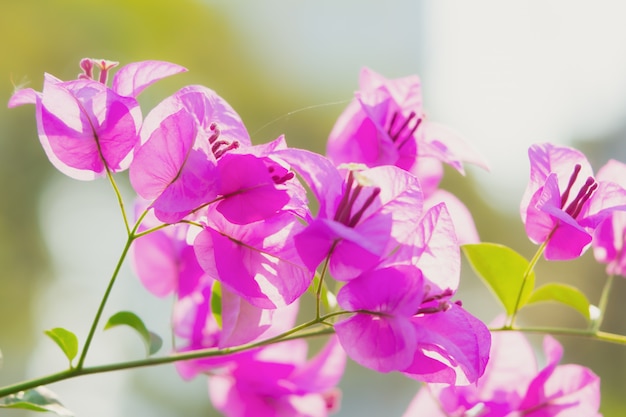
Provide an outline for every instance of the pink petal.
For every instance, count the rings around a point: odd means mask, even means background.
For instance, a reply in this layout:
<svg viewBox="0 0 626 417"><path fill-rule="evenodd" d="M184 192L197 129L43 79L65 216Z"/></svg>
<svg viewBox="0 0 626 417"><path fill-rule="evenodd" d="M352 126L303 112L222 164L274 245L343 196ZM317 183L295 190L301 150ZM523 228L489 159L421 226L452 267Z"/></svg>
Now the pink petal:
<svg viewBox="0 0 626 417"><path fill-rule="evenodd" d="M346 355L339 342L337 336L331 336L328 342L321 351L303 366L299 367L289 378L298 388L297 393L311 393L315 392L320 393L330 390L337 386L344 372L346 363Z"/></svg>
<svg viewBox="0 0 626 417"><path fill-rule="evenodd" d="M143 61L129 64L121 68L114 76L112 83L112 89L118 94L124 96L136 97L147 87L157 81L166 77L179 73L188 71L187 69L181 66L172 63L159 61Z"/></svg>
<svg viewBox="0 0 626 417"><path fill-rule="evenodd" d="M413 317L413 323L417 333L418 345L426 355L438 361L449 370L434 371L430 366L424 367L420 361L421 357L418 355L410 366L402 371L419 380L430 382L438 382L450 384L463 385L474 382L483 374L488 361L491 341L490 332L484 324L460 307L454 303L448 311Z"/></svg>
<svg viewBox="0 0 626 417"><path fill-rule="evenodd" d="M36 104L38 96L41 94L36 91L30 88L26 88L24 89L20 89L14 92L10 98L8 103L8 107L12 108L26 104Z"/></svg>
<svg viewBox="0 0 626 417"><path fill-rule="evenodd" d="M442 189L438 189L425 200L424 204L426 209L434 206L439 203L444 202L453 223L453 228L460 245L474 243L479 243L480 239L471 213L465 205L455 196L451 193Z"/></svg>
<svg viewBox="0 0 626 417"><path fill-rule="evenodd" d="M286 190L277 188L270 175L268 168L261 158L251 155L226 154L218 162L218 174L221 180L218 192L226 197L217 204L217 209L230 222L243 225L268 218L286 205L289 200L289 196Z"/></svg>
<svg viewBox="0 0 626 417"><path fill-rule="evenodd" d="M332 163L327 159L322 156L312 152L304 150L292 148L276 152L276 156L285 161L296 170L310 188L318 200L320 205L320 214L325 217L332 218L336 207L343 192L343 179Z"/></svg>
<svg viewBox="0 0 626 417"><path fill-rule="evenodd" d="M357 314L335 324L335 330L342 346L350 358L361 365L379 372L388 372L406 368L411 362L416 346L415 332L408 318L404 317L381 317L368 314Z"/></svg>

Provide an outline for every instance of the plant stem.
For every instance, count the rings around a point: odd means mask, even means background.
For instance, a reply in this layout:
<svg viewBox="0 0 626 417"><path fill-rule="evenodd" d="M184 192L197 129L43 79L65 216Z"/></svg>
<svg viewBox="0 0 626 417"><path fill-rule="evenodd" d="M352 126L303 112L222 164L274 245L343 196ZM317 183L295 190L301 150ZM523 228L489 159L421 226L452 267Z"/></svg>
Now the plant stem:
<svg viewBox="0 0 626 417"><path fill-rule="evenodd" d="M517 313L520 307L524 290L528 280L528 278L533 271L535 266L539 260L544 251L549 240L552 234L552 232L546 240L540 246L529 263L524 273L521 287L518 294L516 302L515 307L506 327L513 328Z"/></svg>
<svg viewBox="0 0 626 417"><path fill-rule="evenodd" d="M83 348L78 362L76 366L78 370L82 369L91 343L98 325L109 296L111 292L124 260L134 240L134 236L131 233L128 237L127 241L117 263L108 285L99 305L98 309L94 318Z"/></svg>
<svg viewBox="0 0 626 417"><path fill-rule="evenodd" d="M616 334L607 332L597 331L586 329L559 328L545 327L512 327L504 326L499 328L489 329L493 332L498 331L516 331L528 333L548 334L557 335L575 336L584 337L600 341L622 345L626 345L626 335Z"/></svg>
<svg viewBox="0 0 626 417"><path fill-rule="evenodd" d="M112 174L107 165L106 171L108 179L112 186L117 198L118 204L120 208L123 220L127 234L130 235L131 232L122 196Z"/></svg>
<svg viewBox="0 0 626 417"><path fill-rule="evenodd" d="M341 314L349 314L349 312L337 312L321 317L297 326L290 330L274 337L268 339L231 348L220 349L212 348L172 354L167 356L159 357L151 357L138 360L88 367L77 367L0 388L0 398L12 394L39 386L73 378L80 376L143 367L167 364L185 360L222 356L257 348L274 343L297 339L333 334L335 329L324 326L313 330L312 327L322 323L329 318Z"/></svg>
<svg viewBox="0 0 626 417"><path fill-rule="evenodd" d="M595 333L597 333L604 319L608 302L610 292L614 279L614 275L610 274L607 278L601 296L598 307L600 312L600 316L593 323L590 330Z"/></svg>

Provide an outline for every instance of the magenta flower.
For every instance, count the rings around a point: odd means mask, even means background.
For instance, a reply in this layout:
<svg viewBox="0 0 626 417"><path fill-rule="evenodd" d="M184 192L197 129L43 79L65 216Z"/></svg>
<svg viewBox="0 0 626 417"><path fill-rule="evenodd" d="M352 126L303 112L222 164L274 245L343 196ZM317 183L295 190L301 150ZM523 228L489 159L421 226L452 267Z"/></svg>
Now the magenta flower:
<svg viewBox="0 0 626 417"><path fill-rule="evenodd" d="M348 171L346 180L329 160L319 155L304 150L290 149L278 153L278 157L288 162L303 178L319 201L320 207L317 215L302 232L295 236L295 244L302 259L311 269L315 269L326 257L330 257L329 270L334 279L349 280L370 269L378 264L404 240L418 221L422 210L423 200L418 179L407 172L392 166L379 167L360 170L354 167Z"/></svg>
<svg viewBox="0 0 626 417"><path fill-rule="evenodd" d="M488 167L481 157L455 133L426 119L422 107L421 86L419 78L415 76L389 80L369 69L363 67L360 78L360 90L355 94L355 98L337 121L329 137L327 148L327 156L337 166L343 163L360 163L370 167L386 165L395 165L416 175L420 180L427 208L446 200L459 232L459 238L462 243L474 243L479 241L472 217L466 207L455 197L437 188L443 174L442 162L448 163L463 174L463 161L474 163L484 168Z"/></svg>
<svg viewBox="0 0 626 417"><path fill-rule="evenodd" d="M132 152L138 140L138 134L142 121L141 111L136 98L143 89L162 78L185 71L185 68L167 62L147 61L132 63L121 68L114 76L111 89L106 86L109 71L118 63L104 60L83 59L80 64L82 71L77 80L64 82L48 74L44 76L43 92L37 92L32 89L21 89L14 93L9 102L9 108L25 104L35 104L39 138L48 158L56 168L70 177L81 180L89 180L105 175L106 171L117 172L127 169L132 159ZM99 68L99 75L97 79L93 68Z"/></svg>
<svg viewBox="0 0 626 417"><path fill-rule="evenodd" d="M187 86L163 101L147 115L141 133L141 142L130 169L131 184L139 195L151 202L157 216L162 222L173 223L181 220L192 212L212 202L216 203L219 211L232 223L245 224L269 217L290 203L298 185L288 167L273 159L270 153L287 146L282 137L266 145L252 148L247 131L240 118L230 105L213 91L201 86Z"/></svg>
<svg viewBox="0 0 626 417"><path fill-rule="evenodd" d="M529 148L530 168L530 180L521 203L521 215L529 238L536 244L546 244L544 255L547 260L562 260L573 259L581 255L591 242L593 230L615 210L626 210L626 190L614 183L594 179L591 167L583 154L577 150L545 143L533 145Z"/></svg>
<svg viewBox="0 0 626 417"><path fill-rule="evenodd" d="M180 223L150 233L135 240L131 248L131 257L133 269L146 289L158 297L164 297L174 292L182 297L189 293L197 284L204 273L196 258L193 246L187 242L189 225ZM154 216L151 210L143 220L139 230L140 232L162 224ZM137 205L136 212L146 208L147 204L143 202Z"/></svg>
<svg viewBox="0 0 626 417"><path fill-rule="evenodd" d="M549 336L544 339L544 349L547 361L547 366L538 372L532 348L523 335L516 333L498 333L493 335L490 360L484 375L477 384L462 387L431 385L420 390L403 417L414 417L426 415L430 417L464 416L501 417L525 416L530 417L554 417L601 416L598 412L600 404L600 379L589 369L576 365L557 365L562 356L562 348L556 340Z"/></svg>
<svg viewBox="0 0 626 417"><path fill-rule="evenodd" d="M220 286L220 301L221 309L218 313L222 322L218 322L212 310L211 299L216 281L205 274L195 281L188 276L182 277L181 286L188 287L195 285L189 292L179 298L175 305L172 319L174 333L182 342L178 351L190 351L211 348L222 349L271 338L287 331L295 325L299 305L297 301L285 307L268 310L254 306L225 287ZM254 355L255 351L250 350L235 354L178 362L175 367L184 379L191 379L201 373L231 364L245 357Z"/></svg>
<svg viewBox="0 0 626 417"><path fill-rule="evenodd" d="M202 268L212 277L253 305L269 309L284 306L292 303L304 293L313 279L314 271L305 265L292 240L304 227L292 213L283 211L267 219L244 225L238 225L229 222L215 210L209 210L204 230L197 236L194 242L195 253Z"/></svg>
<svg viewBox="0 0 626 417"><path fill-rule="evenodd" d="M337 121L329 137L327 148L328 157L336 164L356 162L372 167L383 165L394 165L417 174L418 158L429 157L449 164L463 173L462 161L473 162L484 166L482 159L455 134L448 129L426 120L423 112L420 80L416 75L390 80L367 68L362 68L359 81L359 91L355 93L355 97Z"/></svg>
<svg viewBox="0 0 626 417"><path fill-rule="evenodd" d="M332 337L323 350L307 362L307 344L302 340L295 340L266 347L252 357L248 356L238 360L234 366L225 372L211 376L209 380L209 392L211 400L216 409L229 417L325 417L339 408L339 391L336 387L344 371L345 365L345 354L334 336Z"/></svg>
<svg viewBox="0 0 626 417"><path fill-rule="evenodd" d="M249 147L250 143L247 131L240 118L230 105L213 91L201 86L188 86L162 101L147 116L141 131L141 143L135 153L135 158L130 168L130 181L136 192L143 198L151 201L157 216L160 220L173 223L183 218L193 210L215 199L218 195L217 159L243 144Z"/></svg>
<svg viewBox="0 0 626 417"><path fill-rule="evenodd" d="M338 295L338 303L344 310L356 312L351 317L339 321L335 326L336 333L347 354L360 365L382 372L400 371L418 380L454 384L467 384L475 381L483 374L488 358L490 333L484 324L464 311L459 305L448 301L452 293L431 295L426 293L421 272L416 267L409 265L396 266L373 270L352 280L341 289Z"/></svg>
<svg viewBox="0 0 626 417"><path fill-rule="evenodd" d="M622 211L615 211L596 228L593 238L592 244L596 261L607 264L606 270L608 275L620 275L626 278L626 252L624 247L626 239L626 212ZM610 160L606 165L599 170L596 178L600 181L611 181L623 187L626 187L626 164L615 160Z"/></svg>

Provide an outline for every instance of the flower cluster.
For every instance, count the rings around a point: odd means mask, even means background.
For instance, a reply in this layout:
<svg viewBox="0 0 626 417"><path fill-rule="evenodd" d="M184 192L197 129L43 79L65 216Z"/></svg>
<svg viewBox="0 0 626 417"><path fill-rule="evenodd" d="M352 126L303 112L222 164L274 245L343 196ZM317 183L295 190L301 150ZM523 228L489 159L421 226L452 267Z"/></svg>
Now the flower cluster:
<svg viewBox="0 0 626 417"><path fill-rule="evenodd" d="M426 415L433 417L457 416L462 417L478 416L485 417L515 416L544 417L556 416L561 417L580 416L599 417L600 393L600 380L590 369L577 365L559 365L563 351L561 345L549 335L544 338L544 351L547 364L542 370L537 369L533 350L523 335L513 332L505 334L494 334L491 350L491 358L484 376L475 385L462 387L443 386L432 384L419 391L403 417L412 417Z"/></svg>
<svg viewBox="0 0 626 417"><path fill-rule="evenodd" d="M118 63L84 58L78 79L65 82L46 74L42 93L27 88L14 93L8 105L35 104L39 137L49 159L62 173L83 181L129 169L130 182L137 195L135 228L128 227L134 270L146 289L158 297L173 296L172 328L176 352L224 352L176 363L183 379L209 374L209 393L215 407L227 416L325 416L339 407L339 384L347 356L361 365L380 372L398 371L410 378L433 384L429 390L422 390L407 415L464 415L543 415L538 410L570 406L569 400L576 399L577 409L597 413L598 378L583 368L558 367L562 349L553 339L545 339L548 364L541 372L528 365L534 360L523 340L515 334L498 335L492 344L490 330L455 299L460 277L460 244L480 242L471 215L460 199L439 188L444 163L464 174L464 162L487 168L485 161L456 133L427 119L422 107L421 84L416 75L391 81L369 69L362 69L359 90L330 133L326 156L288 146L284 136L265 144L253 145L241 117L218 93L201 85L186 86L157 104L143 119L136 97L144 88L161 79L187 70L177 65L153 60L123 66L107 87L108 72ZM626 209L626 166L612 161L593 179L588 162L577 150L545 144L530 147L531 177L520 211L531 241L544 245L546 259L573 259L593 243L597 259L608 264L609 272L624 275L626 261L622 252L626 221L620 211ZM311 329L334 334L316 356L307 359L307 346L300 332ZM298 324L299 300L311 288L318 309L313 320ZM309 208L308 189L317 201L316 210ZM467 414L481 406L492 414ZM520 355L505 355L513 345ZM572 377L581 384L564 384Z"/></svg>

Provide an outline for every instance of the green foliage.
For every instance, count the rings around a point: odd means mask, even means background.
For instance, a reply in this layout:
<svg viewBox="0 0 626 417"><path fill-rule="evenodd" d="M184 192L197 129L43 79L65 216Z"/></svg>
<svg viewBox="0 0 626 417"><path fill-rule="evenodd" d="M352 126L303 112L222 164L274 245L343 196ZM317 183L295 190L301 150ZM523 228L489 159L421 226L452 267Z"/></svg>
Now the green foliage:
<svg viewBox="0 0 626 417"><path fill-rule="evenodd" d="M222 328L222 298L221 283L218 281L214 281L211 291L210 302L211 313L216 321L220 329Z"/></svg>
<svg viewBox="0 0 626 417"><path fill-rule="evenodd" d="M78 352L78 339L75 334L68 330L63 328L54 328L43 332L52 339L61 349L70 362L70 367L72 361L76 356Z"/></svg>
<svg viewBox="0 0 626 417"><path fill-rule="evenodd" d="M573 308L581 314L586 320L590 321L590 304L587 298L578 288L568 285L560 283L549 283L538 288L533 292L528 300L528 304L548 301L552 301L566 305Z"/></svg>
<svg viewBox="0 0 626 417"><path fill-rule="evenodd" d="M55 393L44 387L39 387L34 389L19 392L15 394L0 398L0 408L10 408L23 409L41 412L52 412L63 417L73 417L74 415L71 411L65 408L59 401Z"/></svg>
<svg viewBox="0 0 626 417"><path fill-rule="evenodd" d="M105 330L122 325L128 326L134 329L141 337L146 347L147 356L155 354L162 346L162 339L156 334L148 330L142 320L134 313L127 311L121 311L110 317L104 327Z"/></svg>
<svg viewBox="0 0 626 417"><path fill-rule="evenodd" d="M527 303L534 286L535 280L534 272L529 273L521 297L519 295L524 282L524 276L529 266L529 262L522 256L515 251L503 245L488 243L480 243L478 244L470 244L462 246L465 256L476 273L494 293L497 298L502 304L508 316L514 315L519 298L518 310Z"/></svg>

